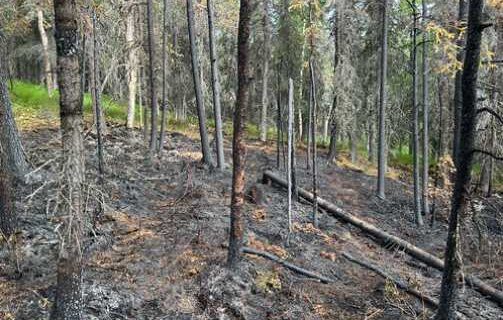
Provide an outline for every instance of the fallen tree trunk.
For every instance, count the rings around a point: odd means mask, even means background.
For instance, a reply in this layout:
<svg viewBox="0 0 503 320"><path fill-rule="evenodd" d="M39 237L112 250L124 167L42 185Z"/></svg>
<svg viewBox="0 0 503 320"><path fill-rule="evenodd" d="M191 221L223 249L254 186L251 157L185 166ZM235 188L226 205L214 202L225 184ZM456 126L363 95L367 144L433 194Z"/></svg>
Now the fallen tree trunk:
<svg viewBox="0 0 503 320"><path fill-rule="evenodd" d="M318 274L314 272L304 269L288 262L274 255L267 252L248 247L243 247L242 251L243 253L256 255L270 260L279 264L295 272L310 278L316 279L324 283L333 283L334 280Z"/></svg>
<svg viewBox="0 0 503 320"><path fill-rule="evenodd" d="M392 282L400 289L414 296L429 306L434 308L438 308L438 302L437 300L423 294L417 290L409 286L408 284L401 280L393 277L383 270L374 265L369 262L358 259L345 252L341 255L350 261L372 271L376 273L382 277Z"/></svg>
<svg viewBox="0 0 503 320"><path fill-rule="evenodd" d="M423 250L400 238L384 231L371 224L366 222L359 218L346 212L342 209L331 203L319 197L317 199L319 208L324 210L329 214L334 217L357 227L368 234L381 241L383 246L395 246L401 249L408 254L428 265L442 272L444 268L444 262L437 257ZM466 274L464 279L466 283L473 287L483 295L488 297L503 307L503 292L496 289L474 276ZM287 182L283 179L270 171L265 171L262 178L263 183L271 182L285 188L287 187ZM299 187L297 187L299 196L311 202L314 200L313 194Z"/></svg>

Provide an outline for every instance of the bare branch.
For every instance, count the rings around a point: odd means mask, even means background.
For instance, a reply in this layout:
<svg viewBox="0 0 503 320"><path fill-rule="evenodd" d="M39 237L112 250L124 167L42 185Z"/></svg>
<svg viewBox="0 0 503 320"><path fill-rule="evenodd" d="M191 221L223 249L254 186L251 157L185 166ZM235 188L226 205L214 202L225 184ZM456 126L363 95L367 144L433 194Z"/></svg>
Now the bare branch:
<svg viewBox="0 0 503 320"><path fill-rule="evenodd" d="M502 124L503 124L503 118L494 110L490 108L486 107L485 107L477 110L477 115L482 114L480 113L486 112L490 114L494 117Z"/></svg>
<svg viewBox="0 0 503 320"><path fill-rule="evenodd" d="M503 157L498 156L494 154L491 152L484 150L478 149L474 149L473 148L472 153L480 153L488 156L498 161L503 161Z"/></svg>

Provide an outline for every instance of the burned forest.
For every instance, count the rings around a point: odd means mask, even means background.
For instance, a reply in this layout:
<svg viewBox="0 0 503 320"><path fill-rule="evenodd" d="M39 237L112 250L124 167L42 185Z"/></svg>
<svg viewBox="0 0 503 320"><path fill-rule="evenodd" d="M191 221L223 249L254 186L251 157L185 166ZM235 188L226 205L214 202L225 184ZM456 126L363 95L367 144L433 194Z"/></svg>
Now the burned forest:
<svg viewBox="0 0 503 320"><path fill-rule="evenodd" d="M425 320L503 320L503 0L0 0L0 320L86 320L243 319Z"/></svg>

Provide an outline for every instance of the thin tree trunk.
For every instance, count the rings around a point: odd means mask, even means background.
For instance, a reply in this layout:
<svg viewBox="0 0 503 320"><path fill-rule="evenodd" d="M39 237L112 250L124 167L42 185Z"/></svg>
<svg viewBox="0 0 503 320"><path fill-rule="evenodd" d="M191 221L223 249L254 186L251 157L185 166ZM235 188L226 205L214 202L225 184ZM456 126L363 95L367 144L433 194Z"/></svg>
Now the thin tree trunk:
<svg viewBox="0 0 503 320"><path fill-rule="evenodd" d="M58 272L54 308L50 318L54 320L78 320L82 318L82 274L83 204L82 188L85 176L83 134L83 111L82 107L79 56L79 8L75 0L54 0L55 20L55 36L57 47L57 70L60 95L60 103L61 129L63 156L62 164L63 174L63 198L70 200L64 204L61 229L62 238L59 245Z"/></svg>
<svg viewBox="0 0 503 320"><path fill-rule="evenodd" d="M418 15L416 1L414 0L412 4L413 6L413 23L412 38L413 36L412 53L413 82L412 84L413 88L412 111L413 139L413 189L414 211L416 222L419 226L423 226L423 222L421 210L421 199L419 187L420 180L419 167L419 130L418 126L419 118L418 91L418 70L417 47Z"/></svg>
<svg viewBox="0 0 503 320"><path fill-rule="evenodd" d="M459 155L461 136L461 126L462 120L461 116L462 110L462 70L457 70L455 77L454 99L453 104L454 122L453 145L453 160L455 165L457 166ZM456 58L459 62L463 62L464 58L465 36L461 35L462 29L466 26L467 4L467 0L459 0L458 22L457 31L456 33L458 38L457 45L460 48Z"/></svg>
<svg viewBox="0 0 503 320"><path fill-rule="evenodd" d="M282 125L281 94L281 81L280 72L277 72L277 120L277 138L276 144L277 150L277 157L276 157L277 167L278 171L281 167L281 152L283 141L282 129Z"/></svg>
<svg viewBox="0 0 503 320"><path fill-rule="evenodd" d="M317 103L315 73L314 68L313 57L311 57L309 65L310 66L311 102L311 118L311 127L310 129L312 137L311 136L312 142L312 176L313 202L313 206L312 219L314 227L317 228L319 227L317 211L318 213L317 182L317 154L316 133Z"/></svg>
<svg viewBox="0 0 503 320"><path fill-rule="evenodd" d="M223 143L223 127L221 111L220 90L221 92L220 79L218 65L218 58L216 50L215 35L214 26L213 1L211 0L207 0L208 16L209 40L210 49L211 69L212 79L213 101L215 124L215 134L217 157L217 165L220 170L223 170L225 165L225 161Z"/></svg>
<svg viewBox="0 0 503 320"><path fill-rule="evenodd" d="M54 89L54 82L52 73L52 69L50 61L49 48L49 43L46 31L44 25L44 17L42 9L40 5L41 4L37 4L37 23L42 45L42 50L44 69L45 80L47 88L49 94L51 96Z"/></svg>
<svg viewBox="0 0 503 320"><path fill-rule="evenodd" d="M167 110L167 78L168 74L167 65L167 27L168 5L168 0L163 0L163 21L162 36L163 34L162 43L162 73L163 77L162 82L162 105L161 124L159 141L158 150L159 156L161 156L164 144L166 132Z"/></svg>
<svg viewBox="0 0 503 320"><path fill-rule="evenodd" d="M385 184L386 162L386 115L387 93L386 84L387 86L387 69L388 41L388 0L383 0L382 23L381 55L380 72L380 90L379 113L378 136L378 167L377 190L377 196L381 199L385 199Z"/></svg>
<svg viewBox="0 0 503 320"><path fill-rule="evenodd" d="M98 182L101 187L103 187L104 162L103 141L103 124L104 120L101 105L101 94L99 89L100 85L99 59L98 55L97 44L96 14L93 9L92 16L92 39L93 39L91 51L91 62L90 66L91 74L91 79L92 95L94 114L96 120L97 146L98 170ZM97 212L100 214L102 210L101 205Z"/></svg>
<svg viewBox="0 0 503 320"><path fill-rule="evenodd" d="M456 305L458 297L458 282L460 278L460 268L459 219L465 214L469 204L469 198L473 160L473 151L476 137L477 95L477 84L480 59L480 50L483 30L482 21L484 0L470 0L469 9L466 51L462 77L462 111L461 134L463 138L463 142L459 151L459 158L453 194L445 255L445 267L442 280L440 299L440 303L435 320L451 320L456 319Z"/></svg>
<svg viewBox="0 0 503 320"><path fill-rule="evenodd" d="M157 138L157 125L158 127L157 112L158 111L155 75L155 49L154 20L153 5L152 0L147 0L147 27L148 49L148 58L149 78L148 78L150 94L150 108L151 112L150 137L149 148L152 155L155 151L158 141Z"/></svg>
<svg viewBox="0 0 503 320"><path fill-rule="evenodd" d="M295 142L293 139L293 127L295 120L293 101L294 97L293 96L294 87L293 86L293 81L290 77L289 81L288 94L288 151L286 171L288 184L287 189L288 196L287 203L287 213L288 229L288 233L291 234L292 232L292 175L293 163L292 159L293 151L293 145Z"/></svg>
<svg viewBox="0 0 503 320"><path fill-rule="evenodd" d="M260 136L260 140L265 143L267 139L267 127L268 123L267 118L268 104L269 106L268 93L269 93L268 88L269 69L270 49L271 33L270 29L269 16L269 1L267 0L262 1L263 9L263 20L264 46L263 50L264 54L263 59L262 82L262 100L261 117Z"/></svg>
<svg viewBox="0 0 503 320"><path fill-rule="evenodd" d="M423 0L422 3L423 42L422 44L423 48L422 55L423 64L422 65L423 69L422 80L423 84L422 89L423 111L423 163L422 186L422 194L423 214L430 214L429 198L428 194L429 186L429 82L428 84L429 76L429 72L428 53L429 49L428 42L428 35L426 30L428 13L427 8L427 0Z"/></svg>
<svg viewBox="0 0 503 320"><path fill-rule="evenodd" d="M238 38L238 87L236 105L234 113L233 157L233 174L232 185L231 208L231 222L228 257L228 264L232 269L236 269L241 257L241 250L243 245L244 227L243 207L244 203L245 171L245 165L246 145L244 140L244 136L246 108L249 104L250 70L249 51L250 23L252 11L251 0L240 0L240 8Z"/></svg>
<svg viewBox="0 0 503 320"><path fill-rule="evenodd" d="M128 99L127 120L126 127L130 129L134 128L136 100L138 81L138 59L135 32L135 8L132 4L128 9L126 20L126 42L128 54L127 78L128 86ZM142 111L140 108L140 114Z"/></svg>
<svg viewBox="0 0 503 320"><path fill-rule="evenodd" d="M203 158L204 163L211 166L213 161L210 149L206 125L206 117L201 84L201 79L199 73L200 69L199 66L200 64L196 46L196 40L193 4L192 0L187 0L187 11L188 29L191 52L192 73L196 100L197 110L199 122L199 127Z"/></svg>

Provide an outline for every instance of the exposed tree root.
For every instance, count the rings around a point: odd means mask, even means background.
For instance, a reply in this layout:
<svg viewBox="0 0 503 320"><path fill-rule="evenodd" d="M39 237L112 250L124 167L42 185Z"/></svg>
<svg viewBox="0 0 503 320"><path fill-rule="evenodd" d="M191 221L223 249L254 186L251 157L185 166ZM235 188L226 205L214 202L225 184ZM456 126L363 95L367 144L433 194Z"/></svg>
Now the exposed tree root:
<svg viewBox="0 0 503 320"><path fill-rule="evenodd" d="M396 236L390 234L382 230L371 224L364 221L357 217L346 212L342 209L331 203L319 197L317 199L319 208L324 210L329 214L334 217L357 227L368 234L371 235L385 247L392 245L400 248L409 255L438 270L443 271L444 267L444 262L437 257ZM500 307L503 307L503 292L496 289L474 276L466 274L464 279L468 285L472 286L483 295L498 303ZM287 188L287 182L282 178L270 171L265 171L262 180L264 183L271 182L284 188ZM299 196L311 202L314 200L313 194L299 187L298 192Z"/></svg>
<svg viewBox="0 0 503 320"><path fill-rule="evenodd" d="M324 283L333 283L334 280L305 269L297 266L286 261L270 253L263 251L257 250L253 248L247 247L243 247L242 252L244 253L256 255L265 258L282 265L282 266L295 272L310 278L316 279Z"/></svg>

